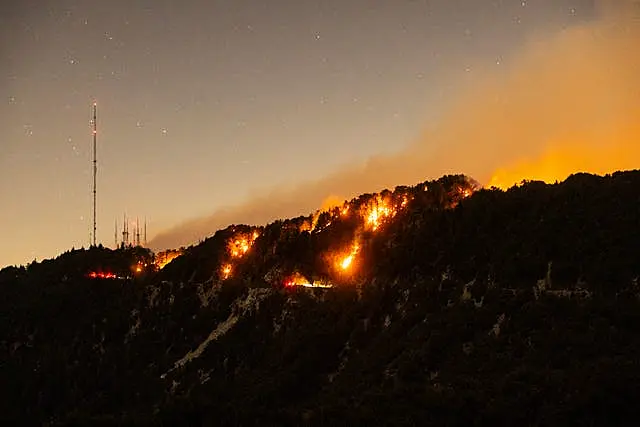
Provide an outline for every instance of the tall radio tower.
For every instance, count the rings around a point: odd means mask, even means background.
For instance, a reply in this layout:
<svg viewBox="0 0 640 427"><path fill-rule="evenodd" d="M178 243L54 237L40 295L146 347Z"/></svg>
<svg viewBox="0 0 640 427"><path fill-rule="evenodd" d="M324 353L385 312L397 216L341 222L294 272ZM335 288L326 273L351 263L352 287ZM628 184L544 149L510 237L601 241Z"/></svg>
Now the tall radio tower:
<svg viewBox="0 0 640 427"><path fill-rule="evenodd" d="M96 144L97 134L97 120L96 116L97 104L95 101L93 104L92 132L93 136L93 227L92 242L92 246L96 246L96 186L97 164Z"/></svg>
<svg viewBox="0 0 640 427"><path fill-rule="evenodd" d="M128 247L129 234L126 213L124 215L123 228L122 237L123 235L122 242L122 247L124 248Z"/></svg>

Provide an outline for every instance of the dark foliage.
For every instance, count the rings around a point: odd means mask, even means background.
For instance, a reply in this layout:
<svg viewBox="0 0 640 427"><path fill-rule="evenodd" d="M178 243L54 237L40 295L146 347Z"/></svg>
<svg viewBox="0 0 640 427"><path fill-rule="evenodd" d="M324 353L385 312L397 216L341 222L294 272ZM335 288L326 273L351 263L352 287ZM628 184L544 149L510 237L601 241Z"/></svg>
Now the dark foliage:
<svg viewBox="0 0 640 427"><path fill-rule="evenodd" d="M465 425L637 425L640 408L640 288L640 171L601 177L579 173L556 185L528 181L509 190L485 189L468 196L478 185L464 176L447 176L438 180L359 197L348 202L349 216L337 208L318 215L274 222L262 228L234 225L190 248L159 272L130 276L131 267L138 259L150 260L151 254L142 248L72 250L53 260L0 270L0 416L7 425L28 422L52 425ZM363 230L356 214L379 197L405 202L403 208L375 232ZM236 233L260 234L228 280L221 277L220 266L229 259L228 242ZM362 243L357 269L350 277L337 276L327 255L350 245L356 234ZM284 288L283 279L292 273L337 285L331 289ZM87 271L113 270L121 279L98 280L87 278Z"/></svg>

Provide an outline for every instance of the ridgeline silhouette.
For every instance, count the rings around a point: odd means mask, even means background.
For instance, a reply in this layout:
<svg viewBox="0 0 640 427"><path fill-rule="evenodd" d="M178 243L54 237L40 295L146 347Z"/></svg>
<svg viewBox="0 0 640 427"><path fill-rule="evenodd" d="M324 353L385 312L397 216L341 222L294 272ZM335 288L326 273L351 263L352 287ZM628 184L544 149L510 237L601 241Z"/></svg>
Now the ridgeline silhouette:
<svg viewBox="0 0 640 427"><path fill-rule="evenodd" d="M157 257L144 248L72 250L53 260L0 270L0 393L0 418L7 422L37 422L50 425L88 424L167 425L501 425L634 425L640 415L640 286L640 170L604 176L576 174L561 183L525 182L508 190L480 189L472 179L459 175L359 197L315 215L276 221L263 227L232 225L197 245Z"/></svg>

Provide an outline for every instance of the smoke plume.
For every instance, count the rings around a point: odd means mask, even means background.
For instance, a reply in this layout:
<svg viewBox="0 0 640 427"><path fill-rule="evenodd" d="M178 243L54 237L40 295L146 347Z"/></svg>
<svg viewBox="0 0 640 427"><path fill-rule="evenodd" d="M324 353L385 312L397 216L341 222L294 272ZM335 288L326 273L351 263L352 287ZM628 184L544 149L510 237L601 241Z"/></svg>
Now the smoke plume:
<svg viewBox="0 0 640 427"><path fill-rule="evenodd" d="M506 187L525 179L560 180L575 172L608 173L616 170L637 168L640 162L640 9L637 2L629 0L615 1L601 1L602 18L595 22L566 29L550 37L534 37L515 58L506 73L496 76L486 76L479 85L464 94L444 116L438 125L405 150L394 155L373 157L364 163L337 172L320 180L255 196L242 205L220 210L207 217L186 222L157 236L151 243L152 249L175 247L193 243L232 223L263 224L275 219L307 214L321 207L335 204L337 200L350 198L364 192L372 192L402 184L412 184L448 173L464 173L487 185Z"/></svg>

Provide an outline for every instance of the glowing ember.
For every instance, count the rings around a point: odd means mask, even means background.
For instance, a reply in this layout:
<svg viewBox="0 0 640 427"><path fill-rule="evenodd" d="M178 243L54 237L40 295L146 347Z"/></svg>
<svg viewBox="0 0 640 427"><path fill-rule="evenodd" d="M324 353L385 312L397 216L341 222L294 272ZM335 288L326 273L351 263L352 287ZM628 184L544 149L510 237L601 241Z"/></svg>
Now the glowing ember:
<svg viewBox="0 0 640 427"><path fill-rule="evenodd" d="M340 265L343 270L348 270L351 265L353 261L354 257L354 256L352 253L344 258L340 264Z"/></svg>
<svg viewBox="0 0 640 427"><path fill-rule="evenodd" d="M389 202L383 199L379 196L377 196L366 209L364 214L366 226L373 231L377 231L383 221L390 217L392 217L396 214L396 210L389 206Z"/></svg>
<svg viewBox="0 0 640 427"><path fill-rule="evenodd" d="M312 231L312 221L308 220L305 220L299 228L299 232L301 232L301 233L306 231L308 232Z"/></svg>
<svg viewBox="0 0 640 427"><path fill-rule="evenodd" d="M321 211L318 211L314 213L314 214L311 221L311 230L316 230L317 225Z"/></svg>
<svg viewBox="0 0 640 427"><path fill-rule="evenodd" d="M354 244L350 252L339 261L338 266L340 270L346 271L350 269L353 265L356 256L360 249L360 247L358 243L354 243Z"/></svg>
<svg viewBox="0 0 640 427"><path fill-rule="evenodd" d="M474 189L473 188L463 187L458 187L457 192L459 196L459 197L466 198L470 197L474 193Z"/></svg>
<svg viewBox="0 0 640 427"><path fill-rule="evenodd" d="M330 226L331 226L332 222L333 221L329 221L322 227L317 228L313 231L318 232L320 232L326 229Z"/></svg>
<svg viewBox="0 0 640 427"><path fill-rule="evenodd" d="M306 279L301 275L299 273L295 273L289 278L284 281L284 286L288 288L298 287L315 288L331 288L334 286L331 284L318 281L311 281L311 282Z"/></svg>
<svg viewBox="0 0 640 427"><path fill-rule="evenodd" d="M334 286L330 284L325 284L318 282L311 283L307 282L299 283L288 281L290 282L285 282L285 286L288 287L296 287L319 288L331 288Z"/></svg>
<svg viewBox="0 0 640 427"><path fill-rule="evenodd" d="M239 257L243 255L247 252L249 248L249 243L244 239L240 239L242 240L236 240L231 243L230 248L231 255L234 257Z"/></svg>
<svg viewBox="0 0 640 427"><path fill-rule="evenodd" d="M222 276L225 280L229 278L231 274L232 270L232 266L229 264L225 264L222 268Z"/></svg>
<svg viewBox="0 0 640 427"><path fill-rule="evenodd" d="M87 274L87 277L94 279L116 279L117 277L116 275L110 272L91 272Z"/></svg>
<svg viewBox="0 0 640 427"><path fill-rule="evenodd" d="M448 207L451 208L455 208L462 200L467 198L473 195L476 190L481 187L479 185L473 182L468 182L468 183L457 185L449 196Z"/></svg>
<svg viewBox="0 0 640 427"><path fill-rule="evenodd" d="M228 248L230 255L234 258L239 258L246 254L249 250L255 241L259 236L259 232L255 231L253 233L249 234L240 233L233 238L229 240L228 244Z"/></svg>

